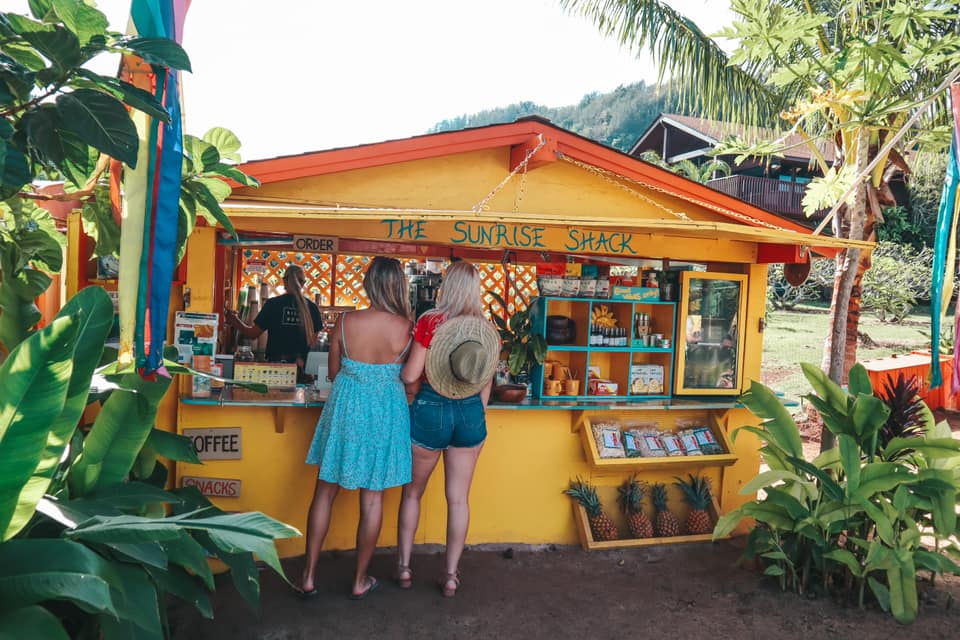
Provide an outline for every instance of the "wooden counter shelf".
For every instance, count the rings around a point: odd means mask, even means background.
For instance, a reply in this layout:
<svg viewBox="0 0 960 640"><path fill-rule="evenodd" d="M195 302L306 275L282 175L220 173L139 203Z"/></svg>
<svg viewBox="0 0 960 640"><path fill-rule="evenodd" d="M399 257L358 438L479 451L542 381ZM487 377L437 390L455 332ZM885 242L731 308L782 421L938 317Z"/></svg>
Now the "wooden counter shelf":
<svg viewBox="0 0 960 640"><path fill-rule="evenodd" d="M676 471L706 467L723 467L733 465L739 458L732 452L732 446L724 430L710 413L704 422L710 429L717 441L726 453L708 455L647 457L601 458L591 427L589 412L584 411L574 422L574 429L580 432L586 460L594 469L612 471L651 471L669 469ZM622 419L628 414L609 411L599 415L604 421ZM634 413L629 417L635 420L638 414ZM673 427L662 430L674 431Z"/></svg>
<svg viewBox="0 0 960 640"><path fill-rule="evenodd" d="M665 544L708 542L713 540L712 534L685 535L666 537L636 538L626 538L610 541L594 541L586 511L583 506L574 501L573 506L574 517L582 549L586 551L638 547ZM719 516L719 508L715 498L711 502L709 512L715 526Z"/></svg>

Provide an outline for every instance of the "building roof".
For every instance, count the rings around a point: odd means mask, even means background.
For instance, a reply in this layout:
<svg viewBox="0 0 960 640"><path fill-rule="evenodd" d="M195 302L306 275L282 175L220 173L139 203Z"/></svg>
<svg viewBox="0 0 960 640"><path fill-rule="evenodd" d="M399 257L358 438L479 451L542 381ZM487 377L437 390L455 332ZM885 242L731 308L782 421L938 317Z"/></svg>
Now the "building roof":
<svg viewBox="0 0 960 640"><path fill-rule="evenodd" d="M738 136L750 142L776 140L784 134L773 129L760 127L747 127L733 123L697 117L666 113L660 115L644 132L630 150L631 155L644 150L642 146L646 138L662 124L672 126L689 134L702 139L706 144L713 146L733 136ZM814 156L798 134L791 134L784 139L785 146L791 147L781 155L788 159L801 162L810 162ZM821 152L827 161L832 164L834 160L834 145L821 145Z"/></svg>
<svg viewBox="0 0 960 640"><path fill-rule="evenodd" d="M560 159L570 160L632 183L639 189L649 189L681 199L730 219L725 225L750 227L761 236L765 230L797 238L795 245L837 247L845 241L832 238L800 238L812 235L809 228L587 138L563 129L540 117L526 117L513 122L417 136L403 139L252 161L243 164L240 169L266 184L490 149L507 147L511 149L510 171L532 150L539 148L529 159L527 169L532 170ZM234 192L252 201L257 199L255 190L239 188Z"/></svg>

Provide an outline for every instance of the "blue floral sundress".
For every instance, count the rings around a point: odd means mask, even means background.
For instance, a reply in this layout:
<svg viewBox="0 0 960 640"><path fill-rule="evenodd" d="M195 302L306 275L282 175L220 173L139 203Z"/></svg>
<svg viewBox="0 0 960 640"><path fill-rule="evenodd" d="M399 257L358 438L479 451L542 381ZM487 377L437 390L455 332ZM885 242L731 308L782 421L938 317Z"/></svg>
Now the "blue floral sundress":
<svg viewBox="0 0 960 640"><path fill-rule="evenodd" d="M409 343L393 363L375 364L353 360L348 357L346 341L343 335L341 368L334 380L330 394L324 406L305 463L319 465L318 479L349 489L381 490L410 483L412 470L410 431L410 414L404 387L400 379L402 362L409 348Z"/></svg>

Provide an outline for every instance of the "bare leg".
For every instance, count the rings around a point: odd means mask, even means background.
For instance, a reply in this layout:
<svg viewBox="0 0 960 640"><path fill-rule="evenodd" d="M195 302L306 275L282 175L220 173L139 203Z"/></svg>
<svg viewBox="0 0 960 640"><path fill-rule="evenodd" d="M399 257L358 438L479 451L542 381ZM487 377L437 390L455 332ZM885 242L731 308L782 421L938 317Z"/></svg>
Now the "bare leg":
<svg viewBox="0 0 960 640"><path fill-rule="evenodd" d="M315 587L314 581L316 566L330 522L333 502L339 490L340 486L317 479L315 491L310 508L307 525L306 564L302 578L301 589L305 592L313 591Z"/></svg>
<svg viewBox="0 0 960 640"><path fill-rule="evenodd" d="M469 522L469 492L475 468L483 444L470 448L451 447L444 452L445 488L448 512L447 519L446 562L447 582L454 582L451 577L457 574L459 562L464 548Z"/></svg>
<svg viewBox="0 0 960 640"><path fill-rule="evenodd" d="M357 533L357 562L352 594L358 595L367 590L371 584L367 576L367 570L375 550L382 523L383 492L360 489L360 518Z"/></svg>
<svg viewBox="0 0 960 640"><path fill-rule="evenodd" d="M398 537L399 565L404 568L409 567L415 533L419 523L421 499L430 476L434 470L442 452L425 449L416 445L412 445L412 481L403 487L398 520Z"/></svg>

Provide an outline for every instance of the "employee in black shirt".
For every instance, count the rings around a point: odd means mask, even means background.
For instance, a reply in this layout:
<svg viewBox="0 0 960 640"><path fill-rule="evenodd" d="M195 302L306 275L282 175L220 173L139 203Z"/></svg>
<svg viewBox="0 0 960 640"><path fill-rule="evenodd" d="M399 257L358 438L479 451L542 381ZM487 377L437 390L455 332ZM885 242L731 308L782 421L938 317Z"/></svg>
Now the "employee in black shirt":
<svg viewBox="0 0 960 640"><path fill-rule="evenodd" d="M304 271L299 265L287 265L283 279L286 293L266 301L256 318L252 326L242 322L235 310L227 309L226 314L227 322L236 328L243 337L257 339L265 330L268 335L266 349L266 360L273 362L297 363L302 372L307 354L316 341L317 333L322 321L318 307L303 295L302 290L306 282Z"/></svg>

